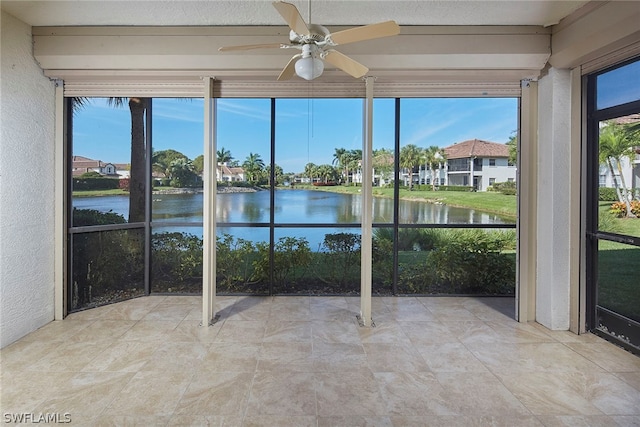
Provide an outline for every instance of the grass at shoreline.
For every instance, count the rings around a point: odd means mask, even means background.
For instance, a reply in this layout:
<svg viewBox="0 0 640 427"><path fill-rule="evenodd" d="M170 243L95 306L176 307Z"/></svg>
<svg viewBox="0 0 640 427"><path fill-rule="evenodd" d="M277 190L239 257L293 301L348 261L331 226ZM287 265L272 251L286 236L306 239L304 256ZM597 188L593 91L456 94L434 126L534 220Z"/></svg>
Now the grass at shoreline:
<svg viewBox="0 0 640 427"><path fill-rule="evenodd" d="M419 201L431 203L440 203L448 206L472 209L516 219L517 214L517 196L505 195L501 193L489 192L464 192L442 191L431 191L400 189L400 199L405 200ZM338 186L318 187L306 186L296 186L296 188L347 194L361 194L361 187L351 186ZM374 187L372 191L374 197L378 197L393 198L393 188L382 188Z"/></svg>

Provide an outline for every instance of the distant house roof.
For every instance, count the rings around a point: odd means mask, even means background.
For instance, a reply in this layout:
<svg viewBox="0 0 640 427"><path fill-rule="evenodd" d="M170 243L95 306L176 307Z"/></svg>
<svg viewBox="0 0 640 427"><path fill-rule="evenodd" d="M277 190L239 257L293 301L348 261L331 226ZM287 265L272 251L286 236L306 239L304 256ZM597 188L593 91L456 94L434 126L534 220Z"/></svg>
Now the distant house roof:
<svg viewBox="0 0 640 427"><path fill-rule="evenodd" d="M640 114L632 114L630 115L616 118L612 119L612 121L618 124L625 125L630 124L634 124L640 122Z"/></svg>
<svg viewBox="0 0 640 427"><path fill-rule="evenodd" d="M508 145L475 139L457 143L444 149L447 159L471 158L475 157L488 158L509 158L509 150Z"/></svg>

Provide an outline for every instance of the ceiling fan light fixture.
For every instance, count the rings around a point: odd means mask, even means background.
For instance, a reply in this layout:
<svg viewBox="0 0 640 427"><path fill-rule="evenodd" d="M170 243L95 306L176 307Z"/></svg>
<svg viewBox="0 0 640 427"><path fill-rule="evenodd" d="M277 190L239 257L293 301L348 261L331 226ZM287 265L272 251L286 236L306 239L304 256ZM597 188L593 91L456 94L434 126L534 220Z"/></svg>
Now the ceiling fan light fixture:
<svg viewBox="0 0 640 427"><path fill-rule="evenodd" d="M298 76L306 80L312 80L322 75L324 69L324 65L321 59L309 56L301 58L296 62L295 67L295 71Z"/></svg>

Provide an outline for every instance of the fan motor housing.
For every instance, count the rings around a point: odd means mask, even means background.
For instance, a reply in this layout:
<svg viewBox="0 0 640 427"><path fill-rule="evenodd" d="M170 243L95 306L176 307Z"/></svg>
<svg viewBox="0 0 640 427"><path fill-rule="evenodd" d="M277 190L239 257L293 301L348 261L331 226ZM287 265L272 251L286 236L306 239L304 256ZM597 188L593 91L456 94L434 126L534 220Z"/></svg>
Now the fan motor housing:
<svg viewBox="0 0 640 427"><path fill-rule="evenodd" d="M320 42L324 41L326 36L330 34L329 30L325 27L321 25L315 24L308 24L309 34L299 34L291 30L290 33L289 38L292 43L298 43L303 44L316 42Z"/></svg>

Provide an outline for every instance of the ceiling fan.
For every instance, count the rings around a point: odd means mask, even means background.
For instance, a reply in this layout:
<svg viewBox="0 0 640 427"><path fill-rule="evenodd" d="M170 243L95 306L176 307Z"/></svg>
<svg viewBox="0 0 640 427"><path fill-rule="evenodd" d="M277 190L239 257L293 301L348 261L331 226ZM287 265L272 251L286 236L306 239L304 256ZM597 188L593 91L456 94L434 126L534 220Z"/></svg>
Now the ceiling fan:
<svg viewBox="0 0 640 427"><path fill-rule="evenodd" d="M395 21L388 21L349 29L332 33L325 27L317 24L307 24L302 17L294 4L280 1L276 1L272 3L291 29L289 36L290 44L278 43L220 47L219 52L267 48L298 49L302 51L291 58L276 80L287 80L293 77L294 73L307 80L313 80L322 74L325 61L356 78L364 76L368 71L367 67L334 49L335 46L400 34L400 28Z"/></svg>

